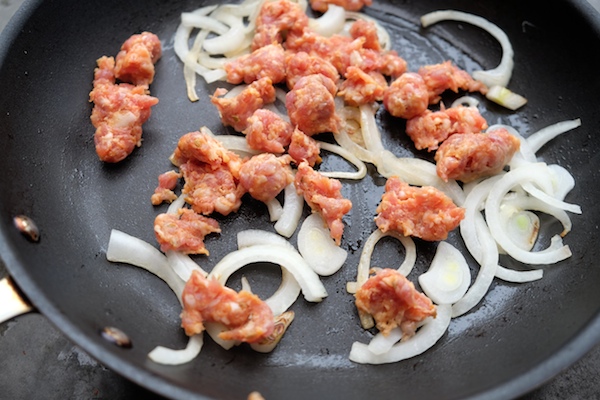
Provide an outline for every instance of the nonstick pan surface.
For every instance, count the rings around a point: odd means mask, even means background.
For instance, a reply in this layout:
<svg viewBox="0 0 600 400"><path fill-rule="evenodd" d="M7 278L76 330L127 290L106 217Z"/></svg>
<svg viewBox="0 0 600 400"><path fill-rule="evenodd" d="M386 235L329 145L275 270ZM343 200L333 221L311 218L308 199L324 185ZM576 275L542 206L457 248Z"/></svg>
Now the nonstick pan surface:
<svg viewBox="0 0 600 400"><path fill-rule="evenodd" d="M377 2L365 12L381 21L392 33L396 49L409 63L409 69L450 59L466 70L494 68L500 58L500 47L488 34L465 24L446 22L424 30L418 26L419 16L442 7L470 12L487 18L506 31L515 48L515 70L509 87L530 100L522 110L509 112L482 99L481 110L488 121L509 123L526 135L560 120L582 118L582 126L545 146L539 155L546 161L560 164L573 172L577 185L566 200L580 204L584 214L572 216L574 230L564 239L574 253L570 259L546 268L542 281L516 285L496 280L486 298L471 312L454 320L444 337L425 354L400 363L377 366L356 365L347 359L352 341L368 341L372 333L360 328L351 296L345 292L345 283L354 279L361 245L375 227L373 218L385 181L372 168L363 182L344 181L344 194L352 199L355 207L345 220L347 227L342 246L350 252L347 264L341 272L323 280L330 296L320 304L309 304L301 299L292 307L297 316L275 352L261 355L243 346L226 352L208 340L198 360L178 367L154 365L146 356L156 345L182 348L187 341L179 326L180 306L170 289L157 278L132 266L108 263L104 257L111 228L117 228L154 244L152 222L163 207L154 207L148 202L159 174L171 168L168 158L180 136L205 124L217 133L227 133L207 98L218 85L197 85L201 101L193 104L186 98L181 65L173 53L173 37L181 12L190 11L209 2L140 1L88 3L60 0L27 2L0 42L0 165L2 169L0 207L1 255L15 281L39 310L68 337L103 364L131 380L166 397L240 399L257 390L269 399L398 397L417 398L508 398L520 395L559 372L589 350L599 339L600 276L597 240L600 218L597 208L599 167L594 137L600 123L598 115L600 22L586 2L546 2L543 10L531 2L407 1ZM101 164L94 153L88 98L96 59L103 55L115 55L124 39L147 29L160 36L164 49L151 90L160 100L144 129L144 144L125 161L116 165ZM210 257L197 258L207 269L235 248L235 232L251 227L273 231L263 205L249 200L236 215L220 218L223 234L207 239ZM384 144L399 156L431 157L415 150L403 133L404 123L380 111L377 119L385 133ZM245 271L257 291L267 293L276 286L278 277L275 267L254 266ZM40 228L42 237L39 243L30 243L14 229L12 218L20 213L32 217ZM392 241L378 248L374 265L398 266L404 256ZM106 341L98 332L109 325L127 332L134 346L124 349ZM418 241L418 262L413 277L425 271L435 251L435 244ZM560 228L551 222L541 234L545 241ZM340 164L328 156L322 166L336 168ZM450 235L449 241L464 249L457 234Z"/></svg>

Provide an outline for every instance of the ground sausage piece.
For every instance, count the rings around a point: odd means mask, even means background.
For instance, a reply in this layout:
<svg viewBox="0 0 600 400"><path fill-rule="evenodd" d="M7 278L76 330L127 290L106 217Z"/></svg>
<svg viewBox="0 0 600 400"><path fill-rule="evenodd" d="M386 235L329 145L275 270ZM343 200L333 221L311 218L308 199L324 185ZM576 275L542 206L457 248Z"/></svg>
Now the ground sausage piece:
<svg viewBox="0 0 600 400"><path fill-rule="evenodd" d="M217 322L223 324L227 329L219 334L220 339L233 340L250 343L259 342L269 336L274 331L274 316L269 306L257 296L249 292L243 290L238 293L231 289L221 284L214 278L206 278L198 271L193 271L191 276L184 288L182 295L183 311L181 315L183 327L187 335L191 336L203 332L205 322Z"/></svg>
<svg viewBox="0 0 600 400"><path fill-rule="evenodd" d="M202 163L192 159L181 165L180 169L186 182L185 183L181 193L186 194L186 202L190 204L195 212L208 215L216 211L223 215L227 215L238 210L242 203L241 199L245 191L239 184L237 180L227 168L223 166L215 168L206 163Z"/></svg>
<svg viewBox="0 0 600 400"><path fill-rule="evenodd" d="M227 93L227 90L219 87L211 98L211 102L216 106L220 114L222 123L226 126L232 126L236 131L241 132L245 130L247 126L247 119L257 110L261 108L266 104L274 102L276 97L275 93L275 89L269 77L263 77L249 85L237 95L232 97L218 97Z"/></svg>
<svg viewBox="0 0 600 400"><path fill-rule="evenodd" d="M468 182L481 177L493 175L501 171L520 147L520 140L509 133L506 129L501 128L488 133L454 135L447 139L438 149L435 156L437 174L445 181L452 179Z"/></svg>
<svg viewBox="0 0 600 400"><path fill-rule="evenodd" d="M380 62L379 71L384 75L389 76L395 79L396 78L407 72L407 62L403 58L399 56L395 50L388 50L390 51L383 52L380 57Z"/></svg>
<svg viewBox="0 0 600 400"><path fill-rule="evenodd" d="M249 54L245 55L225 64L224 68L227 74L227 82L234 84L239 84L243 82L248 84L264 77L269 77L274 85L286 79L284 61L285 51L279 43L265 46L258 49Z"/></svg>
<svg viewBox="0 0 600 400"><path fill-rule="evenodd" d="M482 83L473 79L466 71L462 70L451 63L451 61L447 61L439 64L423 66L419 69L418 73L423 77L429 92L429 100L430 104L437 104L441 99L440 95L446 90L450 90L456 93L460 90L472 92L477 91L483 94L487 94L487 87Z"/></svg>
<svg viewBox="0 0 600 400"><path fill-rule="evenodd" d="M270 153L264 153L252 157L243 164L240 170L240 184L252 197L263 202L267 202L273 199L287 186L294 181L294 177L291 168L289 164L291 159L289 155L278 157Z"/></svg>
<svg viewBox="0 0 600 400"><path fill-rule="evenodd" d="M406 72L401 75L391 83L391 84L386 90L383 96L383 104L390 114L396 117L407 119L415 117L422 114L426 111L429 104L429 92L422 77L416 73Z"/></svg>
<svg viewBox="0 0 600 400"><path fill-rule="evenodd" d="M436 317L436 307L429 298L415 289L414 284L396 270L387 268L380 270L366 281L357 291L355 295L355 303L359 311L372 315L380 332L386 336L393 328L400 327L403 333L403 341L414 335L418 323L429 317Z"/></svg>
<svg viewBox="0 0 600 400"><path fill-rule="evenodd" d="M264 2L256 19L256 24L255 33L251 47L252 50L269 45L283 42L288 34L301 33L304 28L308 27L308 17L299 3L292 2L288 0L277 0Z"/></svg>
<svg viewBox="0 0 600 400"><path fill-rule="evenodd" d="M243 132L246 136L247 143L251 148L265 152L278 153L283 153L285 149L290 143L294 128L290 123L282 118L276 113L272 111L264 109L260 109L255 111L251 117L247 121L247 127Z"/></svg>
<svg viewBox="0 0 600 400"><path fill-rule="evenodd" d="M349 11L357 11L361 10L365 6L369 6L372 4L372 0L310 0L310 4L312 9L316 11L323 12L327 11L329 3L340 6Z"/></svg>
<svg viewBox="0 0 600 400"><path fill-rule="evenodd" d="M309 136L324 132L338 132L341 121L335 110L334 96L337 90L335 83L325 76L318 74L313 74L302 78L298 80L293 89L286 94L286 106L290 120L293 126L297 127Z"/></svg>
<svg viewBox="0 0 600 400"><path fill-rule="evenodd" d="M118 80L136 85L142 85L149 86L153 81L155 73L154 65L160 58L162 54L162 49L160 40L155 34L148 32L134 35L125 41L116 57L115 75Z"/></svg>
<svg viewBox="0 0 600 400"><path fill-rule="evenodd" d="M303 160L312 167L316 164L321 162L320 151L320 147L317 141L311 137L305 134L300 130L297 127L292 134L291 142L288 149L288 153L298 166Z"/></svg>
<svg viewBox="0 0 600 400"><path fill-rule="evenodd" d="M91 122L96 129L94 137L96 151L100 159L105 162L115 163L123 160L137 147L141 146L142 134L142 124L146 122L151 115L151 107L158 103L158 99L149 95L146 86L136 86L126 83L116 84L114 72L114 57L103 57L97 60L97 67L94 74L93 89L90 93L90 101L94 103L91 116Z"/></svg>
<svg viewBox="0 0 600 400"><path fill-rule="evenodd" d="M182 175L175 171L169 171L162 174L158 176L158 185L151 197L151 203L154 205L158 205L164 202L170 202L174 201L178 197L173 191Z"/></svg>
<svg viewBox="0 0 600 400"><path fill-rule="evenodd" d="M430 151L436 150L442 142L452 135L456 134L471 133L478 133L487 128L487 122L481 115L476 107L469 107L460 106L446 109L443 108L439 111L434 112L428 109L423 113L408 120L406 126L406 132L413 141L417 150L426 149Z"/></svg>
<svg viewBox="0 0 600 400"><path fill-rule="evenodd" d="M369 21L365 19L357 19L350 27L349 32L352 38L356 39L362 37L366 40L365 41L362 48L366 48L374 50L378 52L382 50L379 39L376 26L373 21Z"/></svg>
<svg viewBox="0 0 600 400"><path fill-rule="evenodd" d="M219 233L220 229L217 221L213 219L202 216L189 209L180 209L177 214L170 214L164 213L157 216L154 222L154 231L162 252L173 250L187 254L209 254L208 250L205 248L204 237L211 233Z"/></svg>
<svg viewBox="0 0 600 400"><path fill-rule="evenodd" d="M328 225L331 237L335 240L336 244L340 245L344 228L342 217L350 211L352 207L351 201L342 197L341 190L342 185L339 180L326 177L316 171L305 162L301 162L296 173L294 184L298 193L303 195L305 200L312 210L319 212Z"/></svg>
<svg viewBox="0 0 600 400"><path fill-rule="evenodd" d="M375 220L378 227L384 232L391 230L396 231L406 236L413 236L429 241L437 241L446 239L450 231L456 228L464 217L465 210L455 205L449 197L439 190L431 186L413 187L402 181L398 177L392 176L387 180L381 202L375 210L378 214Z"/></svg>
<svg viewBox="0 0 600 400"><path fill-rule="evenodd" d="M320 56L310 55L303 51L301 51L296 53L288 52L285 58L286 82L289 89L292 89L296 83L301 77L314 74L321 74L329 78L334 82L338 81L340 77L336 68L328 61Z"/></svg>
<svg viewBox="0 0 600 400"><path fill-rule="evenodd" d="M200 131L196 131L185 134L179 139L177 147L170 157L171 162L178 167L191 159L210 165L214 169L218 169L224 166L231 172L234 177L239 176L239 169L242 162L239 156L226 148L216 139L202 128Z"/></svg>
<svg viewBox="0 0 600 400"><path fill-rule="evenodd" d="M368 74L357 67L350 66L346 71L344 82L340 85L340 89L337 95L343 97L345 102L352 106L358 106L373 103L377 101L381 101L387 88L387 83L382 75L377 76L374 72Z"/></svg>

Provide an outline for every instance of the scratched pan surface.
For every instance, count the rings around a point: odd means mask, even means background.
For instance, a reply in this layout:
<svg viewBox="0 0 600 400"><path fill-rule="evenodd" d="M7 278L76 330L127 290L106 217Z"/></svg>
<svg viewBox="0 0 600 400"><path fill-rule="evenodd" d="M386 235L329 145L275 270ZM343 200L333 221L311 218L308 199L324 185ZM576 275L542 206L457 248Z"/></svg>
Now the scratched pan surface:
<svg viewBox="0 0 600 400"><path fill-rule="evenodd" d="M486 17L504 29L514 44L516 65L510 87L529 98L529 104L517 113L506 111L480 98L482 114L492 123L510 123L525 135L564 119L582 118L583 126L546 146L540 154L546 161L559 163L575 173L577 186L567 199L581 205L585 214L573 217L574 230L565 239L575 254L569 260L547 268L542 281L519 285L495 281L488 296L473 311L453 321L441 341L423 355L400 363L378 366L357 365L347 360L352 341L368 341L373 333L361 329L345 283L353 279L361 245L375 227L373 218L385 181L372 170L362 182L344 182L343 193L354 201L342 245L350 254L344 269L323 281L330 295L320 304L310 304L301 299L292 307L297 316L277 349L269 355L258 354L243 346L227 352L208 340L198 360L173 368L150 363L146 354L157 345L182 348L187 342L179 327L179 305L174 295L159 279L134 267L107 263L105 253L111 227L154 243L152 228L154 216L165 208L151 206L149 200L159 174L171 168L168 158L181 135L205 125L219 133L226 133L207 97L217 86L198 85L201 101L192 104L186 98L181 66L173 51L173 36L181 13L209 2L146 0L90 2L55 0L28 2L3 34L0 47L0 162L2 189L0 196L1 254L12 276L36 307L72 340L111 369L165 397L239 399L256 389L269 399L398 397L417 398L513 398L544 382L590 349L599 340L600 276L597 242L600 217L597 206L599 163L594 136L600 124L597 95L600 91L598 74L600 22L586 2L546 2L543 12L531 2L413 1L378 1L366 11L390 29L396 50L409 61L409 69L450 59L466 70L495 67L500 58L500 47L490 36L471 26L448 22L423 30L418 25L418 16L441 7L459 9ZM144 129L144 145L119 165L103 165L94 154L88 97L96 58L116 54L124 39L145 29L157 33L164 45L164 57L159 61L152 93L160 99ZM273 229L263 205L248 200L237 214L220 219L223 233L206 240L211 256L197 259L207 269L235 247L235 232L248 228ZM404 123L379 112L385 145L399 156L429 157L413 148L403 133ZM278 273L274 266L258 265L245 270L257 292L267 295L277 285ZM42 240L35 245L27 241L12 228L12 216L23 213L33 218L41 228ZM376 250L374 266L398 266L405 253L393 242L384 242ZM117 326L129 335L134 347L125 350L103 340L98 332L105 326ZM418 262L411 279L424 272L434 253L435 244L418 241ZM556 223L548 222L541 235L542 243L559 230ZM345 164L326 156L322 169L344 168ZM448 241L464 249L454 232ZM239 287L240 273L231 282Z"/></svg>

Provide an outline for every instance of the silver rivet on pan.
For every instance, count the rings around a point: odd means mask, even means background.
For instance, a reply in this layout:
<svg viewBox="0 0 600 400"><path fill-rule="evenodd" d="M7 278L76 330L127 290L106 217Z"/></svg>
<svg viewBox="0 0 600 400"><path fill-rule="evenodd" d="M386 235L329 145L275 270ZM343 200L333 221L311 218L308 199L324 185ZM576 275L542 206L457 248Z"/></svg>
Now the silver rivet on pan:
<svg viewBox="0 0 600 400"><path fill-rule="evenodd" d="M112 343L120 347L127 348L132 348L132 343L128 336L121 330L117 328L113 327L106 327L100 331L103 338Z"/></svg>
<svg viewBox="0 0 600 400"><path fill-rule="evenodd" d="M18 215L13 218L14 225L17 229L30 240L34 242L38 241L40 236L38 227L37 226L32 219L24 215Z"/></svg>

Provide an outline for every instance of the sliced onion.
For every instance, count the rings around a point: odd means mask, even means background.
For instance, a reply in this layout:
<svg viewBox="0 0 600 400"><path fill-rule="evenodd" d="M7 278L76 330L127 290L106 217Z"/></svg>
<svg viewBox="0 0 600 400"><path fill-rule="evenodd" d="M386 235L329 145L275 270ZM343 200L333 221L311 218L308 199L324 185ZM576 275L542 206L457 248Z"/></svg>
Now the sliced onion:
<svg viewBox="0 0 600 400"><path fill-rule="evenodd" d="M531 251L537 240L540 227L540 220L538 216L531 211L523 210L514 210L509 213L501 206L501 212L505 217L505 228L512 241L518 246L524 250Z"/></svg>
<svg viewBox="0 0 600 400"><path fill-rule="evenodd" d="M421 354L435 345L440 338L444 335L449 325L451 318L451 309L450 305L437 305L437 316L434 318L428 318L426 323L420 328L414 336L407 340L396 344L388 351L382 354L375 354L369 351L368 345L358 342L353 343L350 353L350 360L362 364L380 364L398 362Z"/></svg>
<svg viewBox="0 0 600 400"><path fill-rule="evenodd" d="M326 290L318 276L298 253L282 246L260 245L256 245L250 247L244 248L231 252L215 265L209 275L217 278L223 285L231 275L239 269L251 263L264 262L268 262L280 265L288 270L294 277L300 286L305 299L311 302L321 302L327 295Z"/></svg>
<svg viewBox="0 0 600 400"><path fill-rule="evenodd" d="M471 279L469 267L464 257L460 251L447 242L441 241L438 245L435 255L427 272L422 274L418 278L419 284L427 296L436 304L452 304L456 302L465 295L470 285Z"/></svg>
<svg viewBox="0 0 600 400"><path fill-rule="evenodd" d="M156 347L147 355L151 360L159 364L166 365L179 365L187 363L195 359L199 354L203 346L203 334L197 334L199 335L194 335L188 338L188 343L184 349L172 349L161 346Z"/></svg>
<svg viewBox="0 0 600 400"><path fill-rule="evenodd" d="M500 205L504 196L515 186L530 179L534 176L546 173L546 165L542 163L536 163L528 166L512 170L503 176L491 190L486 201L485 214L491 233L499 245L512 257L519 261L530 264L551 264L565 259L571 256L571 252L567 246L545 252L530 252L522 250L511 241L503 227L501 222L500 209Z"/></svg>
<svg viewBox="0 0 600 400"><path fill-rule="evenodd" d="M575 184L575 180L572 174L562 166L555 164L549 164L548 167L550 171L552 178L553 190L554 188L553 194L555 198L560 200L564 200L567 194L574 188Z"/></svg>
<svg viewBox="0 0 600 400"><path fill-rule="evenodd" d="M392 329L387 336L382 334L381 332L377 333L369 343L367 347L370 352L376 355L384 354L388 351L398 342L399 342L403 335L401 328L397 327Z"/></svg>
<svg viewBox="0 0 600 400"><path fill-rule="evenodd" d="M325 222L319 213L312 213L303 222L298 233L297 243L299 251L310 267L318 274L322 276L328 276L332 275L342 267L347 257L347 251L336 245Z"/></svg>
<svg viewBox="0 0 600 400"><path fill-rule="evenodd" d="M224 54L238 51L243 44L245 36L245 27L241 18L231 14L222 14L221 20L225 21L229 28L226 32L218 36L211 38L204 39L203 48L210 54Z"/></svg>
<svg viewBox="0 0 600 400"><path fill-rule="evenodd" d="M329 37L340 32L344 28L344 24L346 20L346 15L345 10L343 7L333 4L329 4L327 11L317 18L309 18L309 28L320 35L327 37Z"/></svg>
<svg viewBox="0 0 600 400"><path fill-rule="evenodd" d="M271 222L275 222L282 216L283 212L283 208L281 204L277 198L274 198L264 203L266 204L270 219Z"/></svg>
<svg viewBox="0 0 600 400"><path fill-rule="evenodd" d="M112 228L106 253L107 260L113 262L127 263L144 269L154 274L166 282L176 295L181 303L181 297L185 283L171 268L165 255L153 246L147 242L118 230Z"/></svg>
<svg viewBox="0 0 600 400"><path fill-rule="evenodd" d="M294 246L285 238L275 233L258 229L248 229L237 232L237 243L239 249L257 245L274 245L283 246L295 251Z"/></svg>
<svg viewBox="0 0 600 400"><path fill-rule="evenodd" d="M367 171L366 164L349 151L342 147L329 143L321 141L318 141L319 147L322 149L339 155L357 167L357 171L353 172L331 172L325 171L321 172L322 175L330 178L343 179L347 179L362 180L366 175Z"/></svg>
<svg viewBox="0 0 600 400"><path fill-rule="evenodd" d="M495 85L488 88L488 92L486 94L486 98L504 107L514 111L525 105L527 103L527 99L519 94L515 93L503 86Z"/></svg>
<svg viewBox="0 0 600 400"><path fill-rule="evenodd" d="M578 117L578 119L563 121L549 126L539 130L528 137L527 140L530 146L535 153L543 146L551 140L560 134L564 133L581 126L581 121Z"/></svg>
<svg viewBox="0 0 600 400"><path fill-rule="evenodd" d="M472 75L474 79L479 80L489 87L496 86L507 87L511 77L514 64L513 58L514 52L509 39L505 32L497 26L484 18L468 13L452 10L441 10L432 12L421 17L421 23L423 27L427 27L440 21L447 20L451 20L469 23L487 31L491 35L500 43L503 53L500 64L496 68L485 71L474 71Z"/></svg>
<svg viewBox="0 0 600 400"><path fill-rule="evenodd" d="M274 226L275 230L281 235L288 238L292 236L298 225L303 212L304 202L303 196L298 194L293 182L284 188L284 194L283 213Z"/></svg>
<svg viewBox="0 0 600 400"><path fill-rule="evenodd" d="M239 345L241 342L234 340L225 340L219 337L220 333L229 330L226 326L218 322L205 322L204 325L206 333L210 336L212 340L224 349L228 350L235 346Z"/></svg>
<svg viewBox="0 0 600 400"><path fill-rule="evenodd" d="M539 269L524 271L513 270L499 266L496 272L496 277L503 280L507 282L518 283L522 283L529 282L541 279L543 276L543 270Z"/></svg>
<svg viewBox="0 0 600 400"><path fill-rule="evenodd" d="M260 154L261 152L252 148L249 146L245 137L236 135L214 135L214 138L218 140L227 149L232 151L241 156L250 156Z"/></svg>
<svg viewBox="0 0 600 400"><path fill-rule="evenodd" d="M350 293L354 293L368 280L371 262L372 254L377 243L384 237L390 236L400 241L405 249L405 257L403 262L397 269L402 275L407 276L412 270L416 261L416 246L412 238L408 236L404 236L395 231L382 232L380 229L376 229L366 240L361 253L357 270L357 278L356 282L348 282L346 290Z"/></svg>
<svg viewBox="0 0 600 400"><path fill-rule="evenodd" d="M201 268L196 262L191 259L189 255L180 252L174 251L167 251L165 254L170 265L173 270L183 281L187 282L189 279L193 271L196 270L206 277L208 273Z"/></svg>
<svg viewBox="0 0 600 400"><path fill-rule="evenodd" d="M378 20L363 13L359 12L350 11L346 11L346 20L357 20L362 19L374 23L375 25L378 36L378 39L382 50L390 50L392 45L389 33Z"/></svg>
<svg viewBox="0 0 600 400"><path fill-rule="evenodd" d="M464 106L477 108L479 104L479 100L472 96L466 95L461 97L460 97L453 101L452 105L451 103L451 108L455 108L460 106Z"/></svg>

